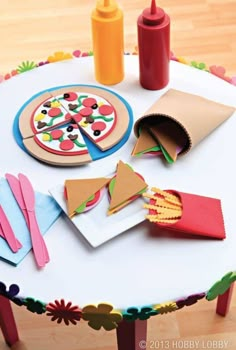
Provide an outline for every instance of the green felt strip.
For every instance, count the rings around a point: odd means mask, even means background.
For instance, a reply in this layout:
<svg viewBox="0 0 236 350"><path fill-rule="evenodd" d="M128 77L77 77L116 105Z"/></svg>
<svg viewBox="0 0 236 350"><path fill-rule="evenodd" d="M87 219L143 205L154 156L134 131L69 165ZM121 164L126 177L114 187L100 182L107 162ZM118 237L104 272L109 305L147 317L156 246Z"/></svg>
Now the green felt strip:
<svg viewBox="0 0 236 350"><path fill-rule="evenodd" d="M86 145L81 143L77 140L72 141L79 147L82 148L86 147Z"/></svg>
<svg viewBox="0 0 236 350"><path fill-rule="evenodd" d="M113 120L113 118L108 118L104 116L94 116L96 117L93 116L91 117L95 120L96 119L101 119L107 122L109 122Z"/></svg>
<svg viewBox="0 0 236 350"><path fill-rule="evenodd" d="M89 97L87 96L89 95L82 95L78 97L78 104L79 102L78 107L81 107L82 103L82 101L81 100ZM76 112L78 113L77 110Z"/></svg>
<svg viewBox="0 0 236 350"><path fill-rule="evenodd" d="M150 152L161 151L161 148L158 146L154 146L154 147L147 149L136 154L134 155L138 157L141 156L146 153Z"/></svg>
<svg viewBox="0 0 236 350"><path fill-rule="evenodd" d="M170 156L163 146L160 144L160 147L163 154L168 163L170 164L174 163L174 161Z"/></svg>
<svg viewBox="0 0 236 350"><path fill-rule="evenodd" d="M75 211L75 212L79 214L80 213L81 213L85 210L86 206L86 204L90 201L94 199L95 195L93 195L89 197L88 200L81 204Z"/></svg>
<svg viewBox="0 0 236 350"><path fill-rule="evenodd" d="M58 116L54 117L53 116L48 124L47 122L47 126L52 126L54 122L54 120L64 115L62 114L64 113L60 113Z"/></svg>

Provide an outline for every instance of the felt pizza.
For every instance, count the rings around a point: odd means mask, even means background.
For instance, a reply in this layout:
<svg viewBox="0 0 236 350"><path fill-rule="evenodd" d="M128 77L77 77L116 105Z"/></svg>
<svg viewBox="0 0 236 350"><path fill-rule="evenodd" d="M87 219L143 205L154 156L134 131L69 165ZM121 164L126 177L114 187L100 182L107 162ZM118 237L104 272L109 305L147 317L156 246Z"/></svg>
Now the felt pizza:
<svg viewBox="0 0 236 350"><path fill-rule="evenodd" d="M81 86L69 86L48 92L44 92L30 101L22 110L19 117L19 128L23 141L23 143L29 153L36 158L46 163L63 166L70 166L83 164L93 160L88 145L91 144L102 152L109 150L120 142L127 132L129 125L129 111L125 103L115 94L105 89L88 86Z"/></svg>

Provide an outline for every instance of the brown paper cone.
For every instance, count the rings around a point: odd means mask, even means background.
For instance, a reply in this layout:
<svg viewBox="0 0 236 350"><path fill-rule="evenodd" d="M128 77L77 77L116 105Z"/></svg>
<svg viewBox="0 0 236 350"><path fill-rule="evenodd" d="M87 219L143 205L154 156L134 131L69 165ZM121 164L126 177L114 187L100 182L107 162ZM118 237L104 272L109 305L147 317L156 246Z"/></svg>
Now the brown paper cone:
<svg viewBox="0 0 236 350"><path fill-rule="evenodd" d="M182 155L186 153L208 135L217 127L231 116L235 110L235 108L211 101L199 96L186 93L176 90L170 89L156 102L152 105L142 117L137 120L134 126L134 132L137 137L139 136L139 130L143 122L150 127L153 127L165 120L171 120L182 128L186 136L186 145L180 153Z"/></svg>

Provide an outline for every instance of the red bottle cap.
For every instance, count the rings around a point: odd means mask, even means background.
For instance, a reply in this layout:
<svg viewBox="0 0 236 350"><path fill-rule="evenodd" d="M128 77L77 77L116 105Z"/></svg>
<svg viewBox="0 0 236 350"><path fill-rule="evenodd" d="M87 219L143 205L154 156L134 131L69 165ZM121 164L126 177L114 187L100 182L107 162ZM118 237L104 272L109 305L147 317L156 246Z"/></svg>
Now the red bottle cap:
<svg viewBox="0 0 236 350"><path fill-rule="evenodd" d="M149 25L157 25L162 23L165 17L165 12L160 8L156 6L155 0L152 0L151 7L149 8L144 9L142 13L143 23Z"/></svg>

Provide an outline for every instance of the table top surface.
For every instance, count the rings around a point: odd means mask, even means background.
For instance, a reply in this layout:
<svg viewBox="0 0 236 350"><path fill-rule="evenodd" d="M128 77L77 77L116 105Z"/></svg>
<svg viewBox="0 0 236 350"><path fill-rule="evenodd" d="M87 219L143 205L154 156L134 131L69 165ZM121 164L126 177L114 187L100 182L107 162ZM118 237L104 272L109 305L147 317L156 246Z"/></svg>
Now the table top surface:
<svg viewBox="0 0 236 350"><path fill-rule="evenodd" d="M51 259L50 263L42 270L37 270L31 252L16 268L0 261L1 280L8 285L15 283L20 286L22 296L30 296L46 302L61 298L83 306L104 301L113 304L116 308L152 304L173 300L195 293L206 291L227 272L236 270L235 248L236 242L235 228L236 224L234 201L236 190L234 185L236 172L232 157L236 144L234 133L236 126L235 114L225 122L198 145L174 164L168 166L159 158L133 159L130 154L135 141L133 132L125 145L113 155L81 167L69 168L60 168L42 164L22 151L16 144L12 134L12 126L14 118L21 106L32 96L40 91L56 86L72 84L89 84L98 85L93 77L93 57L85 57L43 66L30 72L18 76L0 85L0 101L3 124L1 130L0 147L3 151L7 143L7 152L0 151L1 173L2 177L7 172L15 174L22 172L28 176L37 190L45 193L56 184L63 184L65 179L104 176L114 171L117 161L122 160L132 165L134 169L141 173L149 185L164 188L170 188L182 191L221 199L227 237L224 241L197 239L192 239L162 234L155 235L155 226L146 221L97 248L92 248L68 220L62 215L45 236ZM141 88L138 83L138 56L125 56L126 75L124 82L109 88L122 96L131 105L135 120L144 113L152 103L170 88L176 89L200 95L215 101L236 107L236 91L234 86L206 72L172 61L170 67L170 84L162 91L148 91ZM7 109L14 95L14 103Z"/></svg>

